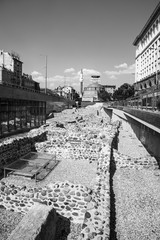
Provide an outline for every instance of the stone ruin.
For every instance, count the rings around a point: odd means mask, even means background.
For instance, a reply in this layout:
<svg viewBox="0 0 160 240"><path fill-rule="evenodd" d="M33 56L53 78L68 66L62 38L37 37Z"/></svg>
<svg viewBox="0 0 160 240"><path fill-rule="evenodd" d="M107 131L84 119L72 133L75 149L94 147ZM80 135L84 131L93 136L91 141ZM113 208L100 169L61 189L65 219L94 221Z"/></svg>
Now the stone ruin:
<svg viewBox="0 0 160 240"><path fill-rule="evenodd" d="M81 159L90 163L95 162L97 166L95 183L93 187L88 187L81 184L76 184L65 180L60 182L47 183L47 185L36 185L36 183L29 184L22 178L24 184L20 184L20 179L9 177L1 180L0 185L0 206L9 211L22 213L24 216L22 220L12 233L8 239L59 239L64 235L68 234L68 238L61 238L64 239L109 239L110 233L110 164L112 143L117 133L119 126L119 122L111 123L102 108L98 107L89 107L78 111L74 109L64 111L60 114L49 124L38 129L30 131L26 137L18 138L5 141L0 147L0 153L2 157L1 165L3 166L15 158L34 150L40 153L56 154L58 160L71 158L74 161ZM76 226L77 237L73 236L73 232L70 233L65 231L67 230L62 228L57 238L57 234L60 225L59 218L63 222ZM98 116L96 113L98 109ZM17 152L17 155L13 155ZM26 224L28 222L31 224Z"/></svg>

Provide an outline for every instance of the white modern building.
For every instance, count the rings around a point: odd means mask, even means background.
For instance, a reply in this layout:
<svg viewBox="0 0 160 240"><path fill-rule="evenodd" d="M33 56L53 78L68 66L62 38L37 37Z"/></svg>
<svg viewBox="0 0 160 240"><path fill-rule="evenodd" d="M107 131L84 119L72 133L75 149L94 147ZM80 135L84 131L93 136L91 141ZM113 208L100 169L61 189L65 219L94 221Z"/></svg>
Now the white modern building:
<svg viewBox="0 0 160 240"><path fill-rule="evenodd" d="M143 90L152 89L150 88L158 89L160 84L160 1L148 20L140 33L136 38L133 43L133 44L136 48L135 70L135 90L139 91Z"/></svg>

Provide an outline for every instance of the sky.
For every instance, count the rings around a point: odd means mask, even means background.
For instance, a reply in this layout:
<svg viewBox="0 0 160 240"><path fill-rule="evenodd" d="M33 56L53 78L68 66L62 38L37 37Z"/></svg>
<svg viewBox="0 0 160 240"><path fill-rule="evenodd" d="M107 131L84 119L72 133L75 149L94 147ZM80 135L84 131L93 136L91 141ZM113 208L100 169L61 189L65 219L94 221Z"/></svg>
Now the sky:
<svg viewBox="0 0 160 240"><path fill-rule="evenodd" d="M75 88L79 93L80 85L79 78L80 70L83 69L84 79L84 87L90 84L92 75L100 75L100 83L107 85L116 85L117 88L124 83L134 84L135 60L135 49L133 42L142 29L159 2L159 0L90 0L4 0L0 0L0 49L9 52L13 51L18 53L23 63L23 73L32 75L33 79L39 82L42 89L45 85L45 75L47 71L47 88L54 89L59 86L69 85ZM47 57L47 65L46 62L46 55Z"/></svg>

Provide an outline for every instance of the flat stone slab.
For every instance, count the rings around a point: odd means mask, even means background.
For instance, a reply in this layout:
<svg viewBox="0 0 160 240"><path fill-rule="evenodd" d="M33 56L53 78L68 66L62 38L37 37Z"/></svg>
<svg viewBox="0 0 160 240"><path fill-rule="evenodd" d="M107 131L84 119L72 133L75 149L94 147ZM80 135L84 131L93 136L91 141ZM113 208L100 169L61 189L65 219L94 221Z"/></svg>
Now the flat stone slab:
<svg viewBox="0 0 160 240"><path fill-rule="evenodd" d="M7 240L32 240L36 239L37 236L42 237L43 234L43 239L53 240L55 235L56 229L56 224L57 218L56 213L54 209L51 210L51 207L46 206L42 204L36 203L31 209L23 218L19 224L11 234ZM47 229L46 226L46 222L47 224ZM46 230L48 229L49 231ZM44 236L45 233L45 238Z"/></svg>

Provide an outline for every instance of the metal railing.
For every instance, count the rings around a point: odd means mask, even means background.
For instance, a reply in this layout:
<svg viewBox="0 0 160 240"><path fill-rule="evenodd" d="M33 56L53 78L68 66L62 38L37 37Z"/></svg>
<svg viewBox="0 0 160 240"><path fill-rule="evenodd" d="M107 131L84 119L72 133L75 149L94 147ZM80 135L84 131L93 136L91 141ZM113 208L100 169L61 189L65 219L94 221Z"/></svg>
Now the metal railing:
<svg viewBox="0 0 160 240"><path fill-rule="evenodd" d="M158 102L160 102L160 90L159 92L157 88L157 91L152 92L148 92L140 94L131 98L129 98L125 100L111 101L107 103L105 103L105 106L110 107L122 109L126 107L137 109L153 111L160 111L159 107L157 105Z"/></svg>

